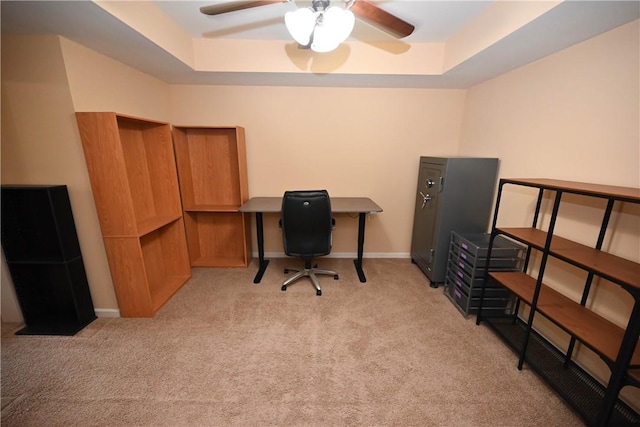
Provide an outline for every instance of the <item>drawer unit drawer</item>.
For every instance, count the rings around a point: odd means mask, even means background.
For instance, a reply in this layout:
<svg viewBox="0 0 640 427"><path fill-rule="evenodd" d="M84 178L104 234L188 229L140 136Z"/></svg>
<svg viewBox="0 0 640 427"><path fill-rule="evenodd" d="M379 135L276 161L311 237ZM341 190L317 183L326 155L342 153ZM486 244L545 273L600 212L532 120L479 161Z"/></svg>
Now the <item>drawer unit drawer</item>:
<svg viewBox="0 0 640 427"><path fill-rule="evenodd" d="M482 291L482 285L474 287L470 286L466 283L457 275L448 275L445 284L447 285L451 285L452 289L461 289L466 295L470 295L475 298L475 297L479 298ZM490 278L485 289L485 297L501 297L509 295L509 291L498 283L491 279Z"/></svg>
<svg viewBox="0 0 640 427"><path fill-rule="evenodd" d="M486 262L490 237L490 234L472 234L462 235L453 231L451 241L463 251L472 257L476 259L484 258ZM518 244L502 236L497 236L494 240L494 244L492 250L492 260L494 257L503 258L520 258L524 248Z"/></svg>
<svg viewBox="0 0 640 427"><path fill-rule="evenodd" d="M484 269L473 271L468 273L462 269L455 263L450 262L448 266L448 270L447 275L452 278L456 278L461 281L465 283L469 288L478 288L482 287L484 280Z"/></svg>
<svg viewBox="0 0 640 427"><path fill-rule="evenodd" d="M465 251L455 247L455 244L452 243L451 248L451 260L455 261L462 270L470 271L479 269L483 270L486 266L486 258L474 258ZM496 271L500 270L507 271L512 271L519 268L521 258L492 258L489 267L491 271ZM459 253L456 253L456 249L458 249Z"/></svg>
<svg viewBox="0 0 640 427"><path fill-rule="evenodd" d="M445 294L464 315L476 314L479 306L480 298L478 297L470 297L459 288L446 283L445 288ZM490 310L495 315L510 313L513 305L513 299L508 293L506 296L498 297L489 297L485 296L483 306L483 310Z"/></svg>
<svg viewBox="0 0 640 427"><path fill-rule="evenodd" d="M483 269L486 267L487 259L486 257L476 257L461 248L452 242L451 245L451 251L452 257L456 259L460 262L464 262L470 269L479 268ZM506 271L518 268L522 258L521 256L515 257L498 257L494 258L493 255L490 262L490 269L495 270L502 269Z"/></svg>

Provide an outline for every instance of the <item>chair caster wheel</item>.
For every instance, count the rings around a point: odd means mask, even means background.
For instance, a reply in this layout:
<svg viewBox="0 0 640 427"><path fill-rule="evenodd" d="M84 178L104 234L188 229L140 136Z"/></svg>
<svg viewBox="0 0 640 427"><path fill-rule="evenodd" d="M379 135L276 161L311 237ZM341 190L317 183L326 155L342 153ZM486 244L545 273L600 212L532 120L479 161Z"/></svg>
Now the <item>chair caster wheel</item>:
<svg viewBox="0 0 640 427"><path fill-rule="evenodd" d="M316 293L317 296L321 296L322 295L322 291L321 290L317 290Z"/></svg>
<svg viewBox="0 0 640 427"><path fill-rule="evenodd" d="M334 280L338 280L339 279L339 275L335 274L337 275L334 275Z"/></svg>
<svg viewBox="0 0 640 427"><path fill-rule="evenodd" d="M284 274L288 274L289 272L289 271L286 267L284 270Z"/></svg>
<svg viewBox="0 0 640 427"><path fill-rule="evenodd" d="M287 289L287 287L283 285L281 288L281 291L286 291Z"/></svg>

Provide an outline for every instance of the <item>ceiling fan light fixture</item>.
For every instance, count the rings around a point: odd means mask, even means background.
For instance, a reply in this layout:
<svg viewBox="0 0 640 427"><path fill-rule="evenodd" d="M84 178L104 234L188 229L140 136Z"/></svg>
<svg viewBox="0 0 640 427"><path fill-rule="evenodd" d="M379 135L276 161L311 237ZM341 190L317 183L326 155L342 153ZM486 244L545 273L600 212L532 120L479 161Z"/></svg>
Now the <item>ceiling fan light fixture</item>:
<svg viewBox="0 0 640 427"><path fill-rule="evenodd" d="M311 40L311 35L313 32L319 12L315 12L309 8L302 8L295 11L290 11L285 14L285 23L288 30L293 39L299 44L303 46L308 46Z"/></svg>
<svg viewBox="0 0 640 427"><path fill-rule="evenodd" d="M323 14L322 22L316 27L313 42L311 48L317 52L327 52L335 49L348 38L352 31L355 23L355 18L352 12L338 7L330 7Z"/></svg>
<svg viewBox="0 0 640 427"><path fill-rule="evenodd" d="M328 52L334 50L344 41L348 38L352 31L355 21L355 15L349 10L343 9L339 7L328 7L326 10L318 11L308 8L299 9L294 12L287 12L285 15L285 23L289 32L296 42L303 46L309 47L316 52Z"/></svg>

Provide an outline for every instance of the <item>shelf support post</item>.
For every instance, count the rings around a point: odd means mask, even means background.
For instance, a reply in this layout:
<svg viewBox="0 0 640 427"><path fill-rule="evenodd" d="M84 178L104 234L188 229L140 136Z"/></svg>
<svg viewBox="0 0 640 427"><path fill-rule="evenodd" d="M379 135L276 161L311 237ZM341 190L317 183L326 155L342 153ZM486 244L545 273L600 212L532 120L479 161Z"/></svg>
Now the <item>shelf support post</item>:
<svg viewBox="0 0 640 427"><path fill-rule="evenodd" d="M612 368L610 377L601 408L598 414L598 419L595 425L607 425L615 405L618 399L618 394L623 386L627 367L630 365L640 333L640 296L637 292L634 294L635 302L618 354L618 356Z"/></svg>
<svg viewBox="0 0 640 427"><path fill-rule="evenodd" d="M538 300L540 292L545 269L553 236L554 229L562 195L562 190L556 190L556 194L545 244L545 249L543 253L536 283L536 286L531 304L524 341L518 364L518 369L521 371L525 360L527 348L530 337Z"/></svg>
<svg viewBox="0 0 640 427"><path fill-rule="evenodd" d="M485 289L488 281L489 267L491 257L491 253L495 236L496 236L495 230L496 228L499 209L503 187L505 183L500 179L498 190L492 223L490 238L486 259L488 260L485 266L484 272L483 283L481 289L480 295L480 299L478 309L476 316L476 325L479 325L481 321L483 303L484 301Z"/></svg>
<svg viewBox="0 0 640 427"><path fill-rule="evenodd" d="M612 211L614 203L614 199L609 199L603 217L603 219L595 249L601 250ZM594 273L590 271L588 274L580 304L585 307L587 302L594 276ZM571 358L575 346L576 338L572 335L567 351L564 366L567 367Z"/></svg>

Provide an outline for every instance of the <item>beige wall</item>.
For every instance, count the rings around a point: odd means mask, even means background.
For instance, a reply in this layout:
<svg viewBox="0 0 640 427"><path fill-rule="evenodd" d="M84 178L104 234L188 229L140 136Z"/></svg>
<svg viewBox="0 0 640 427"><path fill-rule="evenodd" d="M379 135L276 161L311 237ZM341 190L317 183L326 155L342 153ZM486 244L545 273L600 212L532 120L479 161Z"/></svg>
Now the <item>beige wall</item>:
<svg viewBox="0 0 640 427"><path fill-rule="evenodd" d="M54 36L2 36L2 184L67 184L75 222L94 305L100 315L117 315L117 303L102 239L81 144L74 115L74 111L117 111L121 113L167 121L169 88L167 84L65 39ZM6 321L19 321L21 316L17 307L8 275L2 271L2 318Z"/></svg>
<svg viewBox="0 0 640 427"><path fill-rule="evenodd" d="M612 31L479 85L468 90L459 153L467 155L491 155L501 158L501 177L544 177L634 187L640 186L640 93L639 22L635 21ZM605 203L577 196L567 196L560 210L555 232L563 236L591 245L596 243ZM603 248L633 261L640 261L640 209L637 205L617 204ZM597 278L587 305L620 326L625 326L634 300L616 285ZM498 224L504 226L526 226L531 224L536 193L506 186ZM554 260L548 266L544 276L546 283L579 301L586 276L585 272ZM608 378L609 371L601 360L587 349L579 352L579 361L603 379ZM560 346L566 346L567 336L551 325L539 321L538 326ZM551 200L547 198L543 224L548 222ZM634 406L639 407L640 393L631 388L627 393L635 393Z"/></svg>
<svg viewBox="0 0 640 427"><path fill-rule="evenodd" d="M368 256L405 256L409 254L419 155L456 155L464 101L464 91L429 89L370 89L338 88L171 86L171 122L178 125L243 125L246 130L250 196L278 196L288 189L326 188L332 196L364 196L372 198L385 210L382 214L372 216L367 223L365 250ZM357 218L345 215L337 218L332 257L356 252ZM266 216L265 221L265 251L282 254L282 241L275 216Z"/></svg>
<svg viewBox="0 0 640 427"><path fill-rule="evenodd" d="M98 306L115 308L115 298L100 234L84 159L75 124L74 110L60 45L58 37L15 37L2 35L2 184L67 184L77 230L92 295ZM4 320L17 320L20 316L11 297L2 298L2 315ZM11 294L7 289L8 280L2 280L3 296Z"/></svg>
<svg viewBox="0 0 640 427"><path fill-rule="evenodd" d="M639 152L639 102L638 20L619 28L476 86L468 90L460 149L464 155L496 155L502 158L502 176L547 176L557 178L636 187L640 185Z"/></svg>
<svg viewBox="0 0 640 427"><path fill-rule="evenodd" d="M635 187L640 185L640 143L639 22L635 21L605 34L469 89L467 95L459 153L467 155L491 155L501 158L501 177L543 177ZM605 203L570 195L561 209L556 232L586 244L595 244ZM627 204L616 205L604 249L633 260L640 260L638 241L640 230L639 207ZM533 192L507 186L498 224L505 226L522 226L530 224L535 200ZM631 302L627 299L623 309L609 310L617 323L624 323ZM545 206L552 205L548 199Z"/></svg>
<svg viewBox="0 0 640 427"><path fill-rule="evenodd" d="M169 85L156 78L150 76L84 47L67 39L60 38L68 80L68 86L75 111L113 111L123 114L162 121L169 121Z"/></svg>

